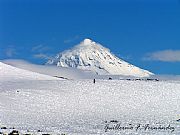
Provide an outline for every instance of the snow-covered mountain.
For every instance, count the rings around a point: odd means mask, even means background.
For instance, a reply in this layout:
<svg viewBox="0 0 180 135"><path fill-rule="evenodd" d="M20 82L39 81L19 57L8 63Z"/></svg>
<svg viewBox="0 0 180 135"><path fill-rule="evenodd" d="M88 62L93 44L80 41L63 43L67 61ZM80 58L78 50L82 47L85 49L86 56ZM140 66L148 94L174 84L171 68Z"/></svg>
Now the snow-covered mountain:
<svg viewBox="0 0 180 135"><path fill-rule="evenodd" d="M151 75L154 74L146 70L141 69L133 65L128 63L121 59L120 59L110 52L110 50L95 42L89 39L84 39L81 43L70 49L58 54L55 58L51 59L47 62L47 64L54 65L56 65L60 67L71 67L86 70L90 70L100 75L104 75L108 74L115 75L125 75L129 76L146 77Z"/></svg>

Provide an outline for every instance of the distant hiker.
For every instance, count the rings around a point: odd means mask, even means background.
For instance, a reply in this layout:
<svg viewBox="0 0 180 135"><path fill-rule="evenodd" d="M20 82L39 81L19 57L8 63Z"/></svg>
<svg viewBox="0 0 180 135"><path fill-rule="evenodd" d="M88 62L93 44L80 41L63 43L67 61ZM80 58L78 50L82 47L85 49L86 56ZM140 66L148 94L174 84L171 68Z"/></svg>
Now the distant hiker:
<svg viewBox="0 0 180 135"><path fill-rule="evenodd" d="M94 85L95 83L95 78L93 81Z"/></svg>

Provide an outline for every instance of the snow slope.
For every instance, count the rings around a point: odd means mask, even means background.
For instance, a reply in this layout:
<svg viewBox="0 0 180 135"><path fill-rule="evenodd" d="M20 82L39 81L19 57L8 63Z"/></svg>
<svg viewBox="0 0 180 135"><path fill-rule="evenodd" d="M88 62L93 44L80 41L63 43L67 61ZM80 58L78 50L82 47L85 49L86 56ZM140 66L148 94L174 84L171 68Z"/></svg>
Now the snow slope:
<svg viewBox="0 0 180 135"><path fill-rule="evenodd" d="M47 64L54 65L56 65L60 67L71 67L85 70L89 70L93 71L98 74L102 75L106 74L117 75L125 75L129 76L129 75L133 76L142 77L146 77L151 75L154 74L150 72L139 68L120 59L111 53L110 50L95 42L89 39L86 39L71 49L58 54L55 58L48 61Z"/></svg>
<svg viewBox="0 0 180 135"><path fill-rule="evenodd" d="M180 118L180 83L158 82L111 80L105 81L101 80L97 80L95 84L93 84L92 80L74 81L70 80L58 81L48 80L50 81L39 81L35 80L30 82L29 81L13 82L0 80L0 125L4 126L8 128L13 127L22 132L38 134L46 133L57 134L65 133L68 135L115 135L119 134L124 135L136 134L141 135L180 135L180 129L179 124L176 120ZM134 126L140 123L141 125L149 124L152 126L162 125L163 126L168 126L169 124L176 129L171 134L171 130L146 130L142 129L137 131L135 130L122 130L105 132L105 121L109 121L111 120L116 120L120 121L122 125L132 124Z"/></svg>
<svg viewBox="0 0 180 135"><path fill-rule="evenodd" d="M88 79L93 78L97 75L89 71L86 71L82 70L69 67L68 68L64 67L59 67L52 65L54 66L50 65L41 65L33 64L23 60L10 59L8 60L3 60L4 63L14 66L18 68L24 69L27 70L39 73L51 76L55 76L69 79Z"/></svg>
<svg viewBox="0 0 180 135"><path fill-rule="evenodd" d="M7 80L12 81L17 80L15 81L20 80L58 80L57 78L46 75L41 74L25 70L21 69L5 64L1 62L0 63L0 80Z"/></svg>
<svg viewBox="0 0 180 135"><path fill-rule="evenodd" d="M14 67L0 62L0 131L7 134L15 128L22 133L28 133L37 135L46 134L48 133L54 135L64 133L68 135L128 135L132 134L145 135L180 135L180 123L175 120L180 119L180 81L139 81L117 80L105 80L97 79L95 85L92 80L59 80L49 76L36 73ZM112 130L105 133L105 125L112 120L117 120L122 126L126 126L130 124L134 127L141 123L141 129L135 130ZM167 127L169 126L174 128L174 130L170 129L165 130L145 129L144 125L148 125L152 127L162 126ZM5 127L8 129L1 129L1 127Z"/></svg>

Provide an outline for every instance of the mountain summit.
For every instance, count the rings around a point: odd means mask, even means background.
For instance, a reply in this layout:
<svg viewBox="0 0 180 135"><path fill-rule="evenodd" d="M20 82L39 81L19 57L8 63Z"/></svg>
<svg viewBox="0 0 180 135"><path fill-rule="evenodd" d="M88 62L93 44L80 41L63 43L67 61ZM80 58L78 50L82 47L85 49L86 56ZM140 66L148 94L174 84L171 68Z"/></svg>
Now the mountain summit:
<svg viewBox="0 0 180 135"><path fill-rule="evenodd" d="M80 69L85 70L89 70L95 72L100 75L105 75L109 74L114 75L124 75L129 76L146 77L151 75L154 74L146 70L141 69L124 61L120 59L110 52L110 50L95 42L90 39L84 39L82 42L71 49L63 51L64 52L57 54L56 58L50 59L47 63L47 64L60 66L61 67L71 67Z"/></svg>

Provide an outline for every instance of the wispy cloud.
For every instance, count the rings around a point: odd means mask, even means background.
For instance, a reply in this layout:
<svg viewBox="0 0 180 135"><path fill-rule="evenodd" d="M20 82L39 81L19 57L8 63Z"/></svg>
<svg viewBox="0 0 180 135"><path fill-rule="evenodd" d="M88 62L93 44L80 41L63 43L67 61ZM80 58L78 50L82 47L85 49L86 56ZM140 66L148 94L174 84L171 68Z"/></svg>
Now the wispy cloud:
<svg viewBox="0 0 180 135"><path fill-rule="evenodd" d="M163 51L158 51L146 54L146 56L142 59L145 60L160 61L167 62L180 62L180 50L161 50Z"/></svg>
<svg viewBox="0 0 180 135"><path fill-rule="evenodd" d="M8 57L12 57L17 54L17 53L16 49L12 46L9 46L9 47L5 49L5 55Z"/></svg>
<svg viewBox="0 0 180 135"><path fill-rule="evenodd" d="M52 57L46 54L39 53L41 54L34 54L33 57L36 58L40 59L44 59L48 60L52 58Z"/></svg>
<svg viewBox="0 0 180 135"><path fill-rule="evenodd" d="M79 35L77 35L73 37L65 40L64 39L64 43L70 43L78 39L79 39Z"/></svg>
<svg viewBox="0 0 180 135"><path fill-rule="evenodd" d="M53 58L49 55L48 55L50 52L51 48L42 44L38 44L40 45L37 45L33 47L32 47L31 51L33 54L32 53L33 58L39 59L43 59L47 60Z"/></svg>
<svg viewBox="0 0 180 135"><path fill-rule="evenodd" d="M49 51L51 48L42 44L38 44L40 45L37 45L33 47L32 47L31 51L34 52L42 52Z"/></svg>

